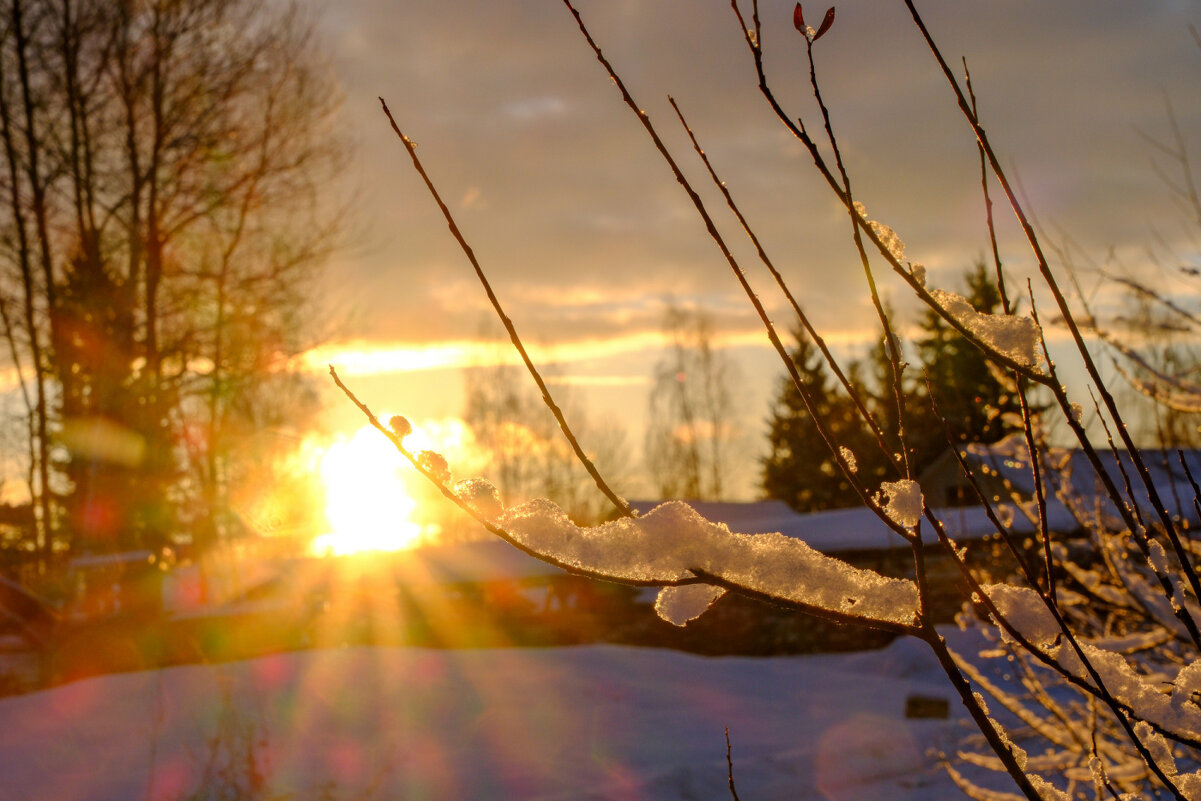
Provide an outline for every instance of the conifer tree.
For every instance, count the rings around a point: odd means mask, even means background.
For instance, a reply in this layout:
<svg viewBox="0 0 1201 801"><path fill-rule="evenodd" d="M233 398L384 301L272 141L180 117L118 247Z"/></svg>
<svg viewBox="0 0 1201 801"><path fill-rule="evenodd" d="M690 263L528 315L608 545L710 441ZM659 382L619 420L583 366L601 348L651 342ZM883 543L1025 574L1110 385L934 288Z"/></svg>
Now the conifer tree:
<svg viewBox="0 0 1201 801"><path fill-rule="evenodd" d="M847 373L884 435L885 454L858 417L852 403L832 385L820 352L802 332L795 333L798 343L791 355L836 441L853 452L859 476L868 487L897 476L888 458L905 451L908 472L916 479L954 443L996 442L1012 430L1005 424L1010 412L1021 415L1019 402L990 369L985 357L933 310L925 308L918 322L919 333L914 342L917 363L902 371L900 388L895 386L895 373L882 337L863 358L851 364ZM769 419L769 454L763 460L763 488L768 497L780 499L802 512L859 505L860 499L843 476L792 381L783 381ZM965 272L966 298L979 312L998 313L1001 298L984 265L980 263Z"/></svg>
<svg viewBox="0 0 1201 801"><path fill-rule="evenodd" d="M915 371L912 393L917 399L906 434L917 476L953 443L994 443L1012 431L1009 413L1021 415L1019 398L1004 387L982 352L966 340L932 309L925 307L918 322L920 333L914 342L923 376ZM983 262L964 272L965 297L977 311L990 314L1001 313L1001 299L993 279Z"/></svg>
<svg viewBox="0 0 1201 801"><path fill-rule="evenodd" d="M803 512L856 505L860 499L840 470L829 447L823 439L798 390L791 380L783 380L769 419L770 453L764 458L762 484L767 496L783 500L795 509ZM854 453L858 469L860 456L871 457L872 449L854 447L863 437L850 400L836 391L827 373L823 356L802 329L794 332L797 343L790 353L806 388L815 402L817 412L827 424L837 443Z"/></svg>

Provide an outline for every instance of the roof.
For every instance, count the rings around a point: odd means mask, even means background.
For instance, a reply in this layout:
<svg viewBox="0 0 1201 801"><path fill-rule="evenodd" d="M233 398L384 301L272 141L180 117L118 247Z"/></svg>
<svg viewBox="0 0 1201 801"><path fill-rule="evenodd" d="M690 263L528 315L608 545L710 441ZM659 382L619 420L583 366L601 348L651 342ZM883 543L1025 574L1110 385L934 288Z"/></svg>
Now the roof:
<svg viewBox="0 0 1201 801"><path fill-rule="evenodd" d="M82 569L106 566L133 564L153 564L155 560L155 553L149 550L135 550L122 552L97 554L91 553L86 553L72 558L68 564L71 569Z"/></svg>
<svg viewBox="0 0 1201 801"><path fill-rule="evenodd" d="M801 514L795 511L779 500L764 500L751 502L718 502L690 501L689 505L708 520L723 523L733 532L747 534L777 532L803 541L815 549L824 553L884 550L907 546L870 508L862 507L831 510ZM951 536L957 540L978 539L997 533L982 507L936 509L935 513ZM630 503L640 514L648 512L662 501L641 500ZM932 545L938 539L930 526L923 525L923 540ZM1014 529L1021 531L1029 528L1025 520L1017 519Z"/></svg>
<svg viewBox="0 0 1201 801"><path fill-rule="evenodd" d="M397 579L408 586L463 584L480 584L492 581L559 576L567 575L562 568L542 562L497 537L487 540L428 546L392 554Z"/></svg>
<svg viewBox="0 0 1201 801"><path fill-rule="evenodd" d="M1195 494L1188 474L1201 481L1201 450L1139 449L1153 487L1170 513L1193 523L1201 522L1193 502ZM1020 434L1013 434L996 443L967 445L960 451L966 460L982 473L1001 479L1019 493L1032 497L1034 485L1025 438ZM1050 448L1043 456L1044 469L1052 476L1048 490L1049 496L1055 489L1063 489L1072 497L1086 499L1103 499L1101 511L1114 516L1116 511L1103 489L1100 476L1082 449ZM1146 488L1141 481L1129 450L1098 449L1099 461L1102 469L1119 489L1123 491L1128 477L1135 500L1145 511L1152 508ZM1052 505L1061 506L1060 502L1052 500Z"/></svg>
<svg viewBox="0 0 1201 801"><path fill-rule="evenodd" d="M59 621L58 615L49 604L30 592L20 584L0 574L0 619L8 619L16 623L19 628L32 636L40 643L46 643Z"/></svg>

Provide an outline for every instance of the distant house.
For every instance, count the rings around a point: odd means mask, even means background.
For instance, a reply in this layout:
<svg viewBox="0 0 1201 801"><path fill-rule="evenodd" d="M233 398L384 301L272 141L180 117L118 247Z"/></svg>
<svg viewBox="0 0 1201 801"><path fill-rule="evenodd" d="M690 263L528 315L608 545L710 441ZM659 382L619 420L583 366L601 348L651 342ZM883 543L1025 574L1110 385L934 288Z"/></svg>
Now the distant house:
<svg viewBox="0 0 1201 801"><path fill-rule="evenodd" d="M59 625L59 618L53 609L18 583L0 575L0 695L30 690L42 686L49 678L55 636Z"/></svg>
<svg viewBox="0 0 1201 801"><path fill-rule="evenodd" d="M85 554L74 557L68 562L68 578L71 586L67 606L68 615L77 620L87 620L114 616L152 616L160 614L163 608L163 570L160 565L160 556L149 550L135 550L110 553Z"/></svg>
<svg viewBox="0 0 1201 801"><path fill-rule="evenodd" d="M1051 529L1069 532L1082 528L1081 516L1103 515L1114 522L1116 511L1104 490L1100 475L1081 449L1052 448L1047 451L1040 463L1046 488ZM1035 486L1025 439L1021 434L1013 434L993 444L969 444L959 449L960 456L970 466L981 491L993 503L1011 504L1033 501ZM1194 493L1187 473L1201 480L1201 450L1182 450L1187 472L1176 450L1142 449L1140 453L1155 489L1171 515L1191 526L1201 523L1193 503ZM949 449L918 478L928 503L950 507L979 505L979 495L963 471L954 451ZM1147 492L1141 481L1129 452L1100 449L1098 455L1103 470L1120 490L1124 490L1127 476L1136 500L1143 509L1151 509Z"/></svg>
<svg viewBox="0 0 1201 801"><path fill-rule="evenodd" d="M894 577L914 578L914 565L910 546L865 506L800 514L778 499L749 502L688 502L706 519L725 524L732 532L747 534L776 532L801 540L818 551L858 567ZM1000 579L1015 567L1010 555L999 547L996 530L982 507L935 510L948 535L965 550L968 563L984 577ZM938 544L938 535L929 524L920 528L927 551L927 576L931 579L936 616L949 621L967 598L967 587L954 563ZM776 623L784 640L778 650L819 650L880 644L871 632L807 618L808 622L792 627ZM640 513L648 512L660 501L636 501L631 504ZM688 626L705 625L706 616ZM709 615L719 618L716 607Z"/></svg>
<svg viewBox="0 0 1201 801"><path fill-rule="evenodd" d="M406 619L420 621L421 628L411 634L442 645L478 644L491 639L493 644L557 644L611 640L640 605L637 589L576 575L539 560L498 539L493 539L420 548L391 555L391 567ZM648 603L642 611L650 612Z"/></svg>

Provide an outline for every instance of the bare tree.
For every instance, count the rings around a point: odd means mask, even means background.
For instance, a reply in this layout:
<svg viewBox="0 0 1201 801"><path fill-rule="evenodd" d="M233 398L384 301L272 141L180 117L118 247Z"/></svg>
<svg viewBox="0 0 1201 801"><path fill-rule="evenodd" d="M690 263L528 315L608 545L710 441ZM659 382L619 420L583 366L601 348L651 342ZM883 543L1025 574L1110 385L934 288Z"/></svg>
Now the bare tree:
<svg viewBox="0 0 1201 801"><path fill-rule="evenodd" d="M63 0L9 0L0 81L0 113L8 188L0 220L5 229L3 295L20 301L25 314L5 326L11 358L23 365L22 384L31 383L31 449L44 549L49 549L56 518L52 499L61 494L67 515L65 533L93 543L157 544L189 506L200 542L210 542L228 526L221 514L231 440L253 417L242 416L251 397L267 398L258 388L303 346L299 323L307 282L331 244L336 213L319 193L341 158L332 120L338 96L309 23L295 6L240 0L98 4ZM49 443L57 435L68 445L61 486L53 487Z"/></svg>
<svg viewBox="0 0 1201 801"><path fill-rule="evenodd" d="M518 367L496 364L470 367L465 372L466 400L463 417L473 433L478 447L486 455L488 472L495 477L502 501L511 502L533 495L555 499L575 520L596 522L602 516L605 504L562 435L554 418L522 379ZM613 421L592 421L573 401L569 392L562 403L570 413L590 457L606 474L611 482L620 485L630 478L621 456L625 450L625 431Z"/></svg>
<svg viewBox="0 0 1201 801"><path fill-rule="evenodd" d="M664 330L669 342L666 356L656 364L649 400L648 423L645 440L645 459L648 471L662 498L721 499L728 491L733 452L740 435L737 407L730 388L736 379L736 366L723 351L715 347L712 318L702 310L686 308L670 302L664 316Z"/></svg>

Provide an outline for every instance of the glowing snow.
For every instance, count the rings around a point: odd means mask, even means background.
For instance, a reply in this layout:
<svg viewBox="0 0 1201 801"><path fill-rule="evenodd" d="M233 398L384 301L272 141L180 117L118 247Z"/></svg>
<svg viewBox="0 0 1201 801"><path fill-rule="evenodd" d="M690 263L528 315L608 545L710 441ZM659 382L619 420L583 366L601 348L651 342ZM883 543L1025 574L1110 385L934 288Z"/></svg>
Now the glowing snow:
<svg viewBox="0 0 1201 801"><path fill-rule="evenodd" d="M594 527L577 527L559 507L548 500L537 500L509 509L498 522L520 545L559 564L620 580L650 584L674 584L710 574L733 586L819 610L828 610L869 620L908 624L914 620L917 606L917 591L913 581L883 577L871 571L859 569L817 551L801 541L778 533L734 534L725 526L707 520L680 500L662 504L640 518L624 518ZM674 600L698 601L699 591L690 591Z"/></svg>
<svg viewBox="0 0 1201 801"><path fill-rule="evenodd" d="M902 479L895 482L885 482L881 484L881 494L884 498L884 513L892 521L907 528L914 528L920 520L923 508L923 497L920 487L917 482L909 479Z"/></svg>
<svg viewBox="0 0 1201 801"><path fill-rule="evenodd" d="M656 612L663 619L677 626L682 626L701 615L715 602L725 594L726 589L706 584L694 584L692 585L672 586L664 587L658 594L655 605Z"/></svg>
<svg viewBox="0 0 1201 801"><path fill-rule="evenodd" d="M1011 316L987 314L978 311L961 295L936 288L928 291L938 305L988 347L1025 368L1035 369L1039 362L1038 348L1042 331L1033 319L1027 316Z"/></svg>
<svg viewBox="0 0 1201 801"><path fill-rule="evenodd" d="M478 478L460 480L454 487L454 492L462 501L489 521L493 521L500 517L504 510L497 491L494 485L485 479Z"/></svg>
<svg viewBox="0 0 1201 801"><path fill-rule="evenodd" d="M416 458L418 463L439 483L444 483L450 480L451 475L447 461L442 455L436 452L428 450L423 450L418 453Z"/></svg>
<svg viewBox="0 0 1201 801"><path fill-rule="evenodd" d="M895 261L899 263L904 260L905 247L904 243L892 228L875 220L868 218L864 205L856 200L854 205L856 213L866 221L873 232Z"/></svg>

